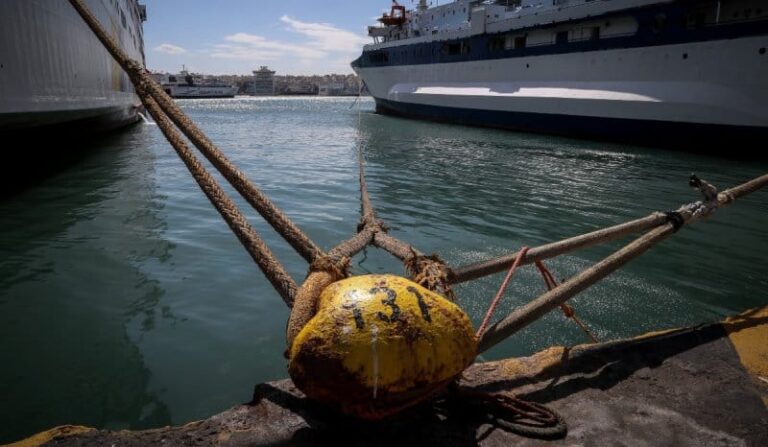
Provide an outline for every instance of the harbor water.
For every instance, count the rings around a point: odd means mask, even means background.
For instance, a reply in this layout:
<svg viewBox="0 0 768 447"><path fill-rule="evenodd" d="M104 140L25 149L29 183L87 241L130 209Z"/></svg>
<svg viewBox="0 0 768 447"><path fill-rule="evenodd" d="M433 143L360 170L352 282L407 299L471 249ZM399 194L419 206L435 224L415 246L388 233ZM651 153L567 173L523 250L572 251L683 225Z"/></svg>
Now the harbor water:
<svg viewBox="0 0 768 447"><path fill-rule="evenodd" d="M87 156L42 183L0 202L0 444L56 425L75 424L111 429L137 429L179 424L204 418L250 399L254 384L287 377L284 333L288 310L196 185L156 126L142 123L122 133L87 143ZM686 183L691 172L723 188L768 172L768 162L729 160L726 146L721 157L406 120L373 114L373 101L347 98L239 98L232 100L192 100L179 103L221 149L322 247L327 249L354 233L359 217L357 147L364 147L370 193L377 211L394 235L426 253L437 253L454 267L598 229L699 199ZM572 301L577 313L602 341L655 330L707 322L768 302L768 191L761 191L719 212L710 220L686 229ZM556 312L488 352L480 361L530 354L552 345L573 345L587 341L575 325ZM457 287L458 301L477 325L503 277L498 275ZM497 313L501 316L543 292L545 286L533 267L520 270ZM551 260L546 263L558 278L568 278L621 246L621 241ZM308 266L238 198L275 253L297 280L303 279ZM404 272L401 264L384 253L371 248L353 260L353 273Z"/></svg>

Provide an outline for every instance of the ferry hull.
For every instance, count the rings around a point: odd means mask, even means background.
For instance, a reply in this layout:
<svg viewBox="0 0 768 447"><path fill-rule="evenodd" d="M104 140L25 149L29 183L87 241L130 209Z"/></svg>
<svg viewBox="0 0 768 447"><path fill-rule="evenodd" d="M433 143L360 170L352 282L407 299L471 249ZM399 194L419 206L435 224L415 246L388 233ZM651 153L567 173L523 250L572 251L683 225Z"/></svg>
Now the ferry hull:
<svg viewBox="0 0 768 447"><path fill-rule="evenodd" d="M692 147L703 144L710 146L744 144L753 147L768 140L768 59L764 49L768 44L768 35L743 38L660 46L437 64L400 65L381 67L355 67L376 100L378 112L445 122L665 146Z"/></svg>
<svg viewBox="0 0 768 447"><path fill-rule="evenodd" d="M475 109L412 104L376 99L376 112L382 114L446 123L583 138L601 141L622 142L640 145L689 150L711 153L740 153L754 155L755 146L768 141L768 128L752 126L718 125L650 120L645 120L519 112L503 112ZM765 157L762 151L756 155Z"/></svg>
<svg viewBox="0 0 768 447"><path fill-rule="evenodd" d="M8 113L0 115L0 135L4 137L15 136L34 136L37 140L46 138L54 140L61 137L76 136L105 133L135 124L141 119L139 115L140 107L131 104L122 106L100 107L85 108L80 110L15 113Z"/></svg>
<svg viewBox="0 0 768 447"><path fill-rule="evenodd" d="M0 4L0 133L39 134L42 128L47 132L54 129L86 134L106 132L138 121L141 104L127 76L67 1L53 0L2 0ZM97 0L85 0L86 5L131 58L144 63L141 18L137 1L104 2Z"/></svg>

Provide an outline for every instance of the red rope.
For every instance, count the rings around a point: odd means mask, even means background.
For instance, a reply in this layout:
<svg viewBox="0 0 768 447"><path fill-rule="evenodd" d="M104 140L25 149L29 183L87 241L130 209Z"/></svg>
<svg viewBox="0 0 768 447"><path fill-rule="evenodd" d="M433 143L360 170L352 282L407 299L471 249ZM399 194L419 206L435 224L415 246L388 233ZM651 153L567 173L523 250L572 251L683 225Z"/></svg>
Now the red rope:
<svg viewBox="0 0 768 447"><path fill-rule="evenodd" d="M529 247L524 247L519 252L513 264L505 278L500 288L491 304L487 312L481 325L476 334L478 339L486 330L491 318L516 270L529 250Z"/></svg>
<svg viewBox="0 0 768 447"><path fill-rule="evenodd" d="M593 343L599 343L598 339L591 333L587 327L577 316L573 307L566 304L562 304L561 309L566 317L574 321ZM535 264L544 279L547 286L550 291L557 287L558 285L553 275L542 262L537 260Z"/></svg>

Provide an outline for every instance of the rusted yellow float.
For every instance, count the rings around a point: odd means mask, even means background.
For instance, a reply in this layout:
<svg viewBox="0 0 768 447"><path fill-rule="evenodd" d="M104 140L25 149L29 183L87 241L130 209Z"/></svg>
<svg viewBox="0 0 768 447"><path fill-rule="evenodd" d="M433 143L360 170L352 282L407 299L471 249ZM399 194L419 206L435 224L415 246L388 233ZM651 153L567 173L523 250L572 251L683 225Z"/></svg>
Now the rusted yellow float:
<svg viewBox="0 0 768 447"><path fill-rule="evenodd" d="M379 419L426 398L457 377L475 359L477 347L472 325L466 314L452 302L404 278L387 275L369 275L346 279L330 285L320 296L317 313L296 337L289 351L289 372L295 384L310 397L335 407L343 412L367 419Z"/></svg>

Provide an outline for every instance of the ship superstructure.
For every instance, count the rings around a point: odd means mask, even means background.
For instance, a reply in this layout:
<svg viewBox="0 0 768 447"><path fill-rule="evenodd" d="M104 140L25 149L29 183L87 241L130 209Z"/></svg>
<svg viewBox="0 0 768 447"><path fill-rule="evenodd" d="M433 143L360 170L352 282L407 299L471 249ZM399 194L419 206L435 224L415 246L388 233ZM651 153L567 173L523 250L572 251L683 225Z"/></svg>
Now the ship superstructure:
<svg viewBox="0 0 768 447"><path fill-rule="evenodd" d="M492 1L460 0L430 8L424 0L412 12L396 4L369 33L375 40L352 65L376 100L378 112L474 125L663 144L727 143L765 141L768 126L768 1L748 0L530 0Z"/></svg>
<svg viewBox="0 0 768 447"><path fill-rule="evenodd" d="M129 79L70 4L64 0L1 0L0 5L0 132L33 132L42 127L56 126L67 132L93 133L120 127L137 121L141 104ZM86 5L131 58L144 64L143 22L146 18L146 8L135 0L85 0Z"/></svg>

